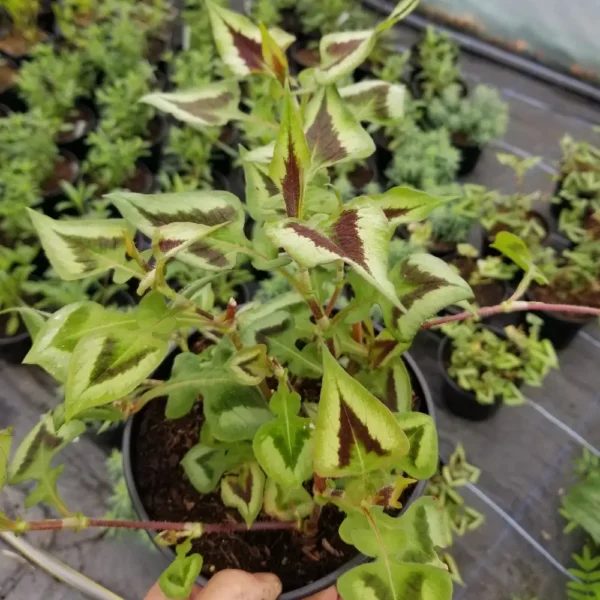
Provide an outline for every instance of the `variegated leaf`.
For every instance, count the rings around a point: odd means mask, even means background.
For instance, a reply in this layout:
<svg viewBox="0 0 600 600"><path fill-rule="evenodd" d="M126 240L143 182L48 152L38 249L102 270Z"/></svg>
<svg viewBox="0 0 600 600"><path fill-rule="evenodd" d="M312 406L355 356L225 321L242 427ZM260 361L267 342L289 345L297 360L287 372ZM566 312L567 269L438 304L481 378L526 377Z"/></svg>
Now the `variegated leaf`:
<svg viewBox="0 0 600 600"><path fill-rule="evenodd" d="M114 327L108 332L85 336L79 341L73 351L65 388L65 408L66 418L70 420L86 409L104 405L120 399L130 393L156 369L168 352L168 342L145 332L116 329Z"/></svg>
<svg viewBox="0 0 600 600"><path fill-rule="evenodd" d="M352 72L366 60L373 49L377 39L375 30L366 30L350 32L337 32L323 36L320 43L321 66L315 71L315 79L319 85L330 85L346 75Z"/></svg>
<svg viewBox="0 0 600 600"><path fill-rule="evenodd" d="M331 165L351 160L359 160L369 157L375 150L375 145L369 133L364 129L346 106L336 87L332 85L319 90L307 106L305 116L305 133L311 155L311 168L312 172Z"/></svg>
<svg viewBox="0 0 600 600"><path fill-rule="evenodd" d="M85 432L86 426L80 421L73 421L63 425L57 429L52 414L47 412L37 424L25 437L15 452L8 471L9 482L13 485L29 480L39 480L45 477L50 469L51 462L55 455L78 436Z"/></svg>
<svg viewBox="0 0 600 600"><path fill-rule="evenodd" d="M387 368L371 369L367 371L363 371L357 375L358 379L376 395L385 404L388 409L394 413L410 411L412 400L412 388L409 374L404 361L400 358L395 358ZM397 344L396 340L392 340L391 344Z"/></svg>
<svg viewBox="0 0 600 600"><path fill-rule="evenodd" d="M262 56L264 66L268 72L284 86L289 73L289 65L285 53L275 41L265 26L261 22L260 27L262 46Z"/></svg>
<svg viewBox="0 0 600 600"><path fill-rule="evenodd" d="M108 196L128 222L152 239L157 229L173 223L186 223L211 227L222 226L219 230L202 239L195 242L178 254L177 259L196 267L212 271L230 270L235 264L238 252L244 252L249 243L243 232L245 217L242 205L238 198L228 192L214 191L207 192L203 191L168 194L146 195L122 191L116 191Z"/></svg>
<svg viewBox="0 0 600 600"><path fill-rule="evenodd" d="M379 559L373 562L356 567L341 576L337 583L337 589L343 600L393 600L397 599L426 600L452 600L452 580L450 575L445 569L424 565L415 564L407 562L401 563Z"/></svg>
<svg viewBox="0 0 600 600"><path fill-rule="evenodd" d="M366 205L375 205L383 210L391 225L396 226L406 223L410 223L423 220L429 216L433 210L448 201L448 198L438 198L421 191L412 188L399 186L392 188L381 194L368 197L364 196L353 199L347 206L359 207Z"/></svg>
<svg viewBox="0 0 600 600"><path fill-rule="evenodd" d="M303 483L312 476L312 433L310 419L297 416L301 405L301 398L296 392L290 391L285 383L280 383L278 390L272 397L270 403L270 408L277 418L263 425L258 431L253 441L253 448L255 457L268 476L278 484L287 488L294 488L301 487Z"/></svg>
<svg viewBox="0 0 600 600"><path fill-rule="evenodd" d="M176 319L177 309L170 308L167 304L165 297L160 293L156 291L151 291L142 298L135 314L137 324L140 330L146 333L152 332L154 334L161 336L170 336L177 328L178 324Z"/></svg>
<svg viewBox="0 0 600 600"><path fill-rule="evenodd" d="M303 218L303 202L307 178L310 167L310 155L297 106L295 100L287 87L285 95L281 124L274 151L273 159L270 166L270 176L282 193L285 203L287 215L291 217Z"/></svg>
<svg viewBox="0 0 600 600"><path fill-rule="evenodd" d="M42 367L58 381L62 383L66 381L70 362L72 354L77 344L84 336L98 334L109 331L114 328L123 329L136 329L136 320L135 316L116 311L105 310L101 305L91 302L77 302L64 307L50 316L36 337L32 347L23 362L27 364L36 364Z"/></svg>
<svg viewBox="0 0 600 600"><path fill-rule="evenodd" d="M396 331L399 339L407 341L412 339L424 321L435 315L444 308L462 300L470 300L473 296L473 292L469 286L450 266L440 259L428 254L412 254L394 268L390 274L390 278L405 309L405 313L399 313L396 308L384 308L384 316L391 329Z"/></svg>
<svg viewBox="0 0 600 600"><path fill-rule="evenodd" d="M7 480L8 469L12 438L12 428L5 429L0 429L0 491Z"/></svg>
<svg viewBox="0 0 600 600"><path fill-rule="evenodd" d="M389 240L391 234L386 217L380 208L366 205L356 208L346 209L322 231L294 220L285 220L267 224L265 228L266 234L277 247L281 247L296 261L303 266L312 267L341 259L355 269L358 274L375 287L395 305L400 305L387 273L387 252Z"/></svg>
<svg viewBox="0 0 600 600"><path fill-rule="evenodd" d="M250 216L256 221L263 221L287 215L284 201L280 191L270 177L267 168L259 163L247 161L246 158L248 154L244 149L241 154L243 170L244 170L246 203Z"/></svg>
<svg viewBox="0 0 600 600"><path fill-rule="evenodd" d="M408 440L391 412L373 395L342 368L327 349L323 347L323 356L324 372L315 433L314 471L322 477L340 477L365 474L375 470L393 467L409 450Z"/></svg>
<svg viewBox="0 0 600 600"><path fill-rule="evenodd" d="M237 444L235 448L224 446L207 446L201 442L190 449L180 463L193 486L202 494L211 493L216 489L222 476L225 471L235 468L253 456L250 444Z"/></svg>
<svg viewBox="0 0 600 600"><path fill-rule="evenodd" d="M267 348L264 344L260 344L253 346L244 348L236 352L225 365L235 380L243 385L250 386L258 385L265 377L271 373L267 357Z"/></svg>
<svg viewBox="0 0 600 600"><path fill-rule="evenodd" d="M243 77L251 73L264 72L265 68L261 30L250 19L239 13L224 8L212 2L207 2L214 38L221 58L236 76ZM275 28L268 31L270 36L276 45L283 51L289 47L295 38L279 29Z"/></svg>
<svg viewBox="0 0 600 600"><path fill-rule="evenodd" d="M275 519L282 521L299 521L309 516L313 510L314 504L313 498L307 490L303 487L291 489L280 486L274 480L267 478L265 486L263 509L265 513Z"/></svg>
<svg viewBox="0 0 600 600"><path fill-rule="evenodd" d="M272 142L266 145L256 148L252 150L248 151L244 157L244 162L266 165L270 164L273 158L275 145L275 142Z"/></svg>
<svg viewBox="0 0 600 600"><path fill-rule="evenodd" d="M165 113L169 114L181 121L198 128L223 126L231 120L239 117L240 113L238 107L240 100L240 93L239 84L233 80L227 80L214 83L195 89L173 92L154 92L141 97L140 102L150 105Z"/></svg>
<svg viewBox="0 0 600 600"><path fill-rule="evenodd" d="M338 90L341 97L358 122L370 122L384 125L402 118L404 113L405 86L396 84L392 84L379 80L365 80Z"/></svg>
<svg viewBox="0 0 600 600"><path fill-rule="evenodd" d="M404 470L407 474L418 479L428 479L434 475L438 466L438 437L433 419L427 414L412 411L399 413L396 417L408 439L410 444L409 452L398 464L398 469Z"/></svg>
<svg viewBox="0 0 600 600"><path fill-rule="evenodd" d="M226 475L221 482L221 498L225 506L236 508L246 523L249 528L260 512L262 506L265 482L265 475L257 462L251 462L243 465L234 472Z"/></svg>
<svg viewBox="0 0 600 600"><path fill-rule="evenodd" d="M62 280L75 280L104 273L112 269L133 275L138 273L127 260L125 248L125 233L133 234L133 229L122 219L100 220L84 220L56 221L32 210L27 209L45 252L52 266Z"/></svg>

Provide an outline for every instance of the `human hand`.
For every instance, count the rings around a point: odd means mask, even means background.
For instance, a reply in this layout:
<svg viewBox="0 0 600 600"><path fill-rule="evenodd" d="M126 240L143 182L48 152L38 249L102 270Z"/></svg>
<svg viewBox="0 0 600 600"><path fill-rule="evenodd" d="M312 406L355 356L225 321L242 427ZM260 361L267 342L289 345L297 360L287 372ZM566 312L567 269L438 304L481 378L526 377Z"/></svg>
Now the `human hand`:
<svg viewBox="0 0 600 600"><path fill-rule="evenodd" d="M281 583L278 577L269 573L256 573L252 574L238 570L223 570L212 576L205 588L195 586L188 600L276 600L282 590ZM335 588L331 587L311 597L306 600L337 600L338 596ZM162 593L157 582L149 591L145 600L166 600L166 596Z"/></svg>

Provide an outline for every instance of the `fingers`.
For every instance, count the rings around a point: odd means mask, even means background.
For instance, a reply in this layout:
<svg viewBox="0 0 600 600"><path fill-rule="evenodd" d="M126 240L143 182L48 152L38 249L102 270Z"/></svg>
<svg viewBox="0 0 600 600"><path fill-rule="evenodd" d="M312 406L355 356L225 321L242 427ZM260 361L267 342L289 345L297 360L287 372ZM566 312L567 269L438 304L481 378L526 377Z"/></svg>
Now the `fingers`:
<svg viewBox="0 0 600 600"><path fill-rule="evenodd" d="M309 600L338 600L339 596L335 587L330 587L306 599Z"/></svg>
<svg viewBox="0 0 600 600"><path fill-rule="evenodd" d="M252 574L237 570L223 570L212 576L207 585L202 591L192 596L192 600L276 600L282 589L281 583L277 576L267 573L260 573Z"/></svg>

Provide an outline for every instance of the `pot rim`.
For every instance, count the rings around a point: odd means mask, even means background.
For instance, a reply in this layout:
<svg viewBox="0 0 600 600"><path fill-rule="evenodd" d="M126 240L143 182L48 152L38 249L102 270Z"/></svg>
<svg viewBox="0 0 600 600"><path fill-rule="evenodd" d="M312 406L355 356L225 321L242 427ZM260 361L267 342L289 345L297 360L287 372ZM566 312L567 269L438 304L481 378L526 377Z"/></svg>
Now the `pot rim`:
<svg viewBox="0 0 600 600"><path fill-rule="evenodd" d="M277 600L299 600L315 594L335 584L338 579L349 570L370 560L367 556L358 553L355 557L320 579L299 588L282 593ZM131 448L132 444L134 416L125 423L122 445L123 468L127 488L131 498L134 510L142 520L149 520L149 516L140 499L133 474ZM429 415L436 421L434 404L432 394L423 373L412 356L407 351L402 356L421 389L422 396ZM421 480L416 485L409 498L400 511L400 516L419 498L423 495L429 480ZM153 534L148 530L147 532L152 541L165 558L172 560L175 554L171 547L159 546L155 543ZM201 586L205 586L208 582L207 578L200 576L195 581Z"/></svg>

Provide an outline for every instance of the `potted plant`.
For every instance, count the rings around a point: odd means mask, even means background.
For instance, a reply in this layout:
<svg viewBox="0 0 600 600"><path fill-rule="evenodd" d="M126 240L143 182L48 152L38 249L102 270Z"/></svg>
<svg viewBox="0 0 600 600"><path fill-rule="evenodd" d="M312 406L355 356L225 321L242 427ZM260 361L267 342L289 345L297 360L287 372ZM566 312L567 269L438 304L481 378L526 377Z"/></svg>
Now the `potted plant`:
<svg viewBox="0 0 600 600"><path fill-rule="evenodd" d="M532 288L528 293L530 300L566 305L600 307L600 240L585 240L571 250L566 250L559 256L538 266L547 280L547 285L540 284ZM552 341L556 349L562 349L570 343L577 333L590 319L565 310L564 312L541 312L540 315L544 322L543 335Z"/></svg>
<svg viewBox="0 0 600 600"><path fill-rule="evenodd" d="M148 193L153 189L154 179L149 169L139 160L148 155L148 143L139 137L124 138L120 137L114 137L112 133L101 128L96 131L89 133L88 140L90 149L83 166L83 171L90 181L97 185L100 192L105 192L116 187L124 187L140 193Z"/></svg>
<svg viewBox="0 0 600 600"><path fill-rule="evenodd" d="M475 421L485 420L493 416L503 403L512 406L521 404L524 400L519 388L524 383L539 387L551 368L558 368L558 361L551 342L540 337L542 319L532 314L527 314L528 332L510 325L501 331L472 321L444 324L441 329L446 336L440 343L438 355L438 364L443 376L442 397L449 410L458 416Z"/></svg>
<svg viewBox="0 0 600 600"><path fill-rule="evenodd" d="M517 185L517 192L510 194L491 193L486 198L486 202L482 207L482 213L480 221L486 232L486 238L484 242L484 255L488 254L497 234L502 231L507 231L516 235L530 248L539 247L547 238L549 234L549 226L543 215L533 209L533 204L540 198L539 191L527 194L521 191L524 176L539 160L538 156L523 159L511 154L498 153L497 157L500 162L512 168L515 174Z"/></svg>
<svg viewBox="0 0 600 600"><path fill-rule="evenodd" d="M29 316L24 309L27 305L24 287L33 270L32 262L38 251L36 247L20 242L12 248L0 246L0 358L14 364L20 364L31 347L31 338L25 323ZM15 312L8 312L13 308Z"/></svg>
<svg viewBox="0 0 600 600"><path fill-rule="evenodd" d="M457 175L462 176L470 174L477 165L483 149L489 142L502 136L505 132L508 119L508 105L500 99L499 93L495 89L482 85L478 85L470 96L465 98L461 87L457 84L453 84L446 87L437 95L431 98L427 105L426 116L433 127L447 129L450 133L453 145L459 150L461 157Z"/></svg>
<svg viewBox="0 0 600 600"><path fill-rule="evenodd" d="M101 126L110 137L128 139L141 136L147 143L149 152L142 161L154 173L158 172L162 158L163 146L168 130L166 120L162 115L157 115L155 109L151 106L146 104L138 105L139 99L150 92L154 77L153 70L149 63L141 61L135 69L116 79L112 79L96 91L96 100L100 110Z"/></svg>
<svg viewBox="0 0 600 600"><path fill-rule="evenodd" d="M72 153L79 159L83 159L86 151L85 139L96 123L96 116L88 101L93 82L80 53L69 51L57 51L49 44L40 44L32 52L32 60L24 64L19 72L18 83L20 94L30 109L35 109L48 118L59 121L61 125L56 137L56 141L59 147Z"/></svg>
<svg viewBox="0 0 600 600"><path fill-rule="evenodd" d="M425 222L410 224L407 229L410 241L414 245L425 249L425 251L444 259L456 253L458 245L467 241L472 227L475 222L473 218L461 212L455 204L447 203L435 209Z"/></svg>
<svg viewBox="0 0 600 600"><path fill-rule="evenodd" d="M45 37L44 32L38 27L37 18L40 11L40 0L4 0L3 7L9 18L8 22L2 23L2 29L0 33L0 53L18 62L26 57L33 46Z"/></svg>
<svg viewBox="0 0 600 600"><path fill-rule="evenodd" d="M390 146L392 153L392 160L385 174L390 183L397 185L403 184L427 191L454 182L460 161L460 154L453 146L448 132L443 129L437 129L425 131L421 130L414 122L408 120L393 131Z"/></svg>

